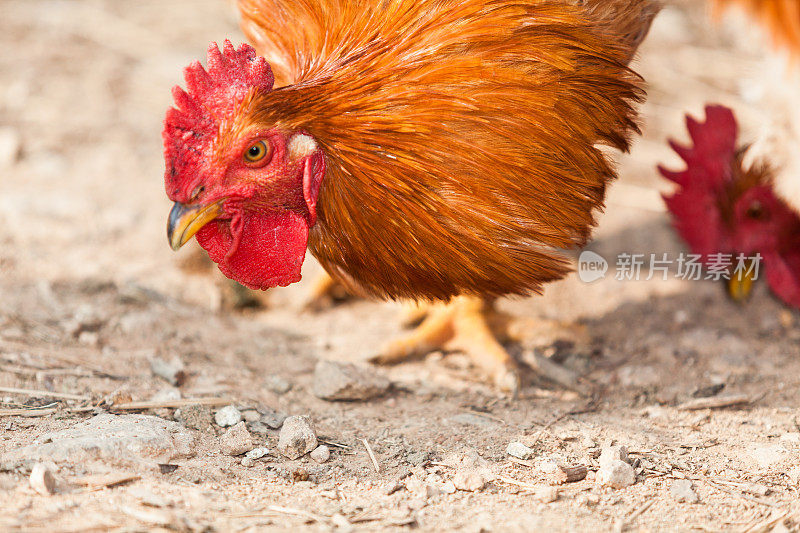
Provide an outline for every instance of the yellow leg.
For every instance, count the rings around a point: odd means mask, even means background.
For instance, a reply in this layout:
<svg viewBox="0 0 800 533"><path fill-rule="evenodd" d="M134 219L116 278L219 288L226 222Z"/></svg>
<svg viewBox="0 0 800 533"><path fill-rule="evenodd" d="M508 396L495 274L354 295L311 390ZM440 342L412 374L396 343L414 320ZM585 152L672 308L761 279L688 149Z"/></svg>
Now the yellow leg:
<svg viewBox="0 0 800 533"><path fill-rule="evenodd" d="M519 376L517 364L498 341L491 327L491 317L494 313L492 304L479 298L463 296L455 298L447 304L432 304L427 310L427 315L419 326L407 336L393 341L378 355L372 361L378 364L395 364L411 359L420 358L434 350L461 351L468 355L476 365L489 375L502 391L516 392L519 386Z"/></svg>

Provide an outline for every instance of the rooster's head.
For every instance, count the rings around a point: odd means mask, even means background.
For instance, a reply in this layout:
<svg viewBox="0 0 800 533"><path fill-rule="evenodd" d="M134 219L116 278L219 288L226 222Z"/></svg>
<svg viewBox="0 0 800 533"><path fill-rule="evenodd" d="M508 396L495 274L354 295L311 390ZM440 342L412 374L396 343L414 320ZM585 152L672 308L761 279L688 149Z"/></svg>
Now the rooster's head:
<svg viewBox="0 0 800 533"><path fill-rule="evenodd" d="M754 258L760 256L764 260L759 270L764 273L773 292L788 304L800 308L800 216L774 192L772 168L763 163L747 166L743 163L746 149L737 148L738 125L731 109L716 105L706 107L706 122L700 122L691 117L686 118L692 145L683 146L671 141L671 146L686 163L686 169L679 172L658 168L663 175L679 186L675 193L664 198L676 229L693 253L702 255L704 263L717 262L720 257L730 257L734 264L737 257ZM744 300L749 294L753 276L759 269L747 268L730 277L729 292L735 300ZM733 274L733 264L729 272Z"/></svg>
<svg viewBox="0 0 800 533"><path fill-rule="evenodd" d="M299 280L310 228L316 223L316 204L325 164L322 154L313 138L302 131L285 131L275 124L260 120L257 102L272 90L274 78L269 65L247 44L235 49L227 39L221 52L214 42L208 49L207 70L196 62L185 69L186 91L177 86L173 92L176 107L168 109L163 135L166 165L165 182L167 195L174 203L168 222L168 236L171 246L176 250L194 236L225 275L253 289L284 286Z"/></svg>

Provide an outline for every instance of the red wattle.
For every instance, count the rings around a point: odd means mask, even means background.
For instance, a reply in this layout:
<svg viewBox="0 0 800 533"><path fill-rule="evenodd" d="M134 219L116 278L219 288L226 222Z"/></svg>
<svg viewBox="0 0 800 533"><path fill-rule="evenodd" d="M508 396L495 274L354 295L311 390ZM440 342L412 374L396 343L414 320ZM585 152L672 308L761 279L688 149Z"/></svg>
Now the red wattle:
<svg viewBox="0 0 800 533"><path fill-rule="evenodd" d="M216 263L224 275L251 289L263 290L277 286L286 286L301 279L300 273L305 255L309 230L305 216L288 211L278 213L258 214L247 214L235 220L216 220L209 223L196 233L197 242L208 252L210 258Z"/></svg>

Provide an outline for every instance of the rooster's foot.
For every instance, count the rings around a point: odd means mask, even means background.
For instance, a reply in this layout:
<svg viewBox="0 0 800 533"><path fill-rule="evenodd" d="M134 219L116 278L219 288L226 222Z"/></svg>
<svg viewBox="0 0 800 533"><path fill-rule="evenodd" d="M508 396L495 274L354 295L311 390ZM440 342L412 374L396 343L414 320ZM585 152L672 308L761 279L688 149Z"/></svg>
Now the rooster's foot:
<svg viewBox="0 0 800 533"><path fill-rule="evenodd" d="M391 342L382 353L371 360L377 364L390 365L413 359L418 359L435 350L460 351L469 356L473 363L491 377L497 387L504 391L515 393L519 387L519 373L517 364L500 343L497 337L506 338L507 317L498 314L491 303L476 297L460 296L447 303L431 304L427 306L422 305L414 310L406 311L407 322L412 322L424 316L420 325L407 336Z"/></svg>

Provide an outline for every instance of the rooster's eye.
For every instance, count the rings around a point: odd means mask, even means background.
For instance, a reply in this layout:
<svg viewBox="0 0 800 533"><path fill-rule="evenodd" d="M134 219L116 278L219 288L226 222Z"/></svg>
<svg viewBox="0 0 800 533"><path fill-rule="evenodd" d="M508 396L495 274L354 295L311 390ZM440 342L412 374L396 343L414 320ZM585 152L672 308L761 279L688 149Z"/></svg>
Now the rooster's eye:
<svg viewBox="0 0 800 533"><path fill-rule="evenodd" d="M766 212L764 208L760 202L754 201L748 208L746 213L748 217L754 220L763 220L766 216Z"/></svg>
<svg viewBox="0 0 800 533"><path fill-rule="evenodd" d="M244 159L249 163L255 163L264 162L265 158L271 155L271 147L263 140L255 143L246 150L244 154Z"/></svg>

